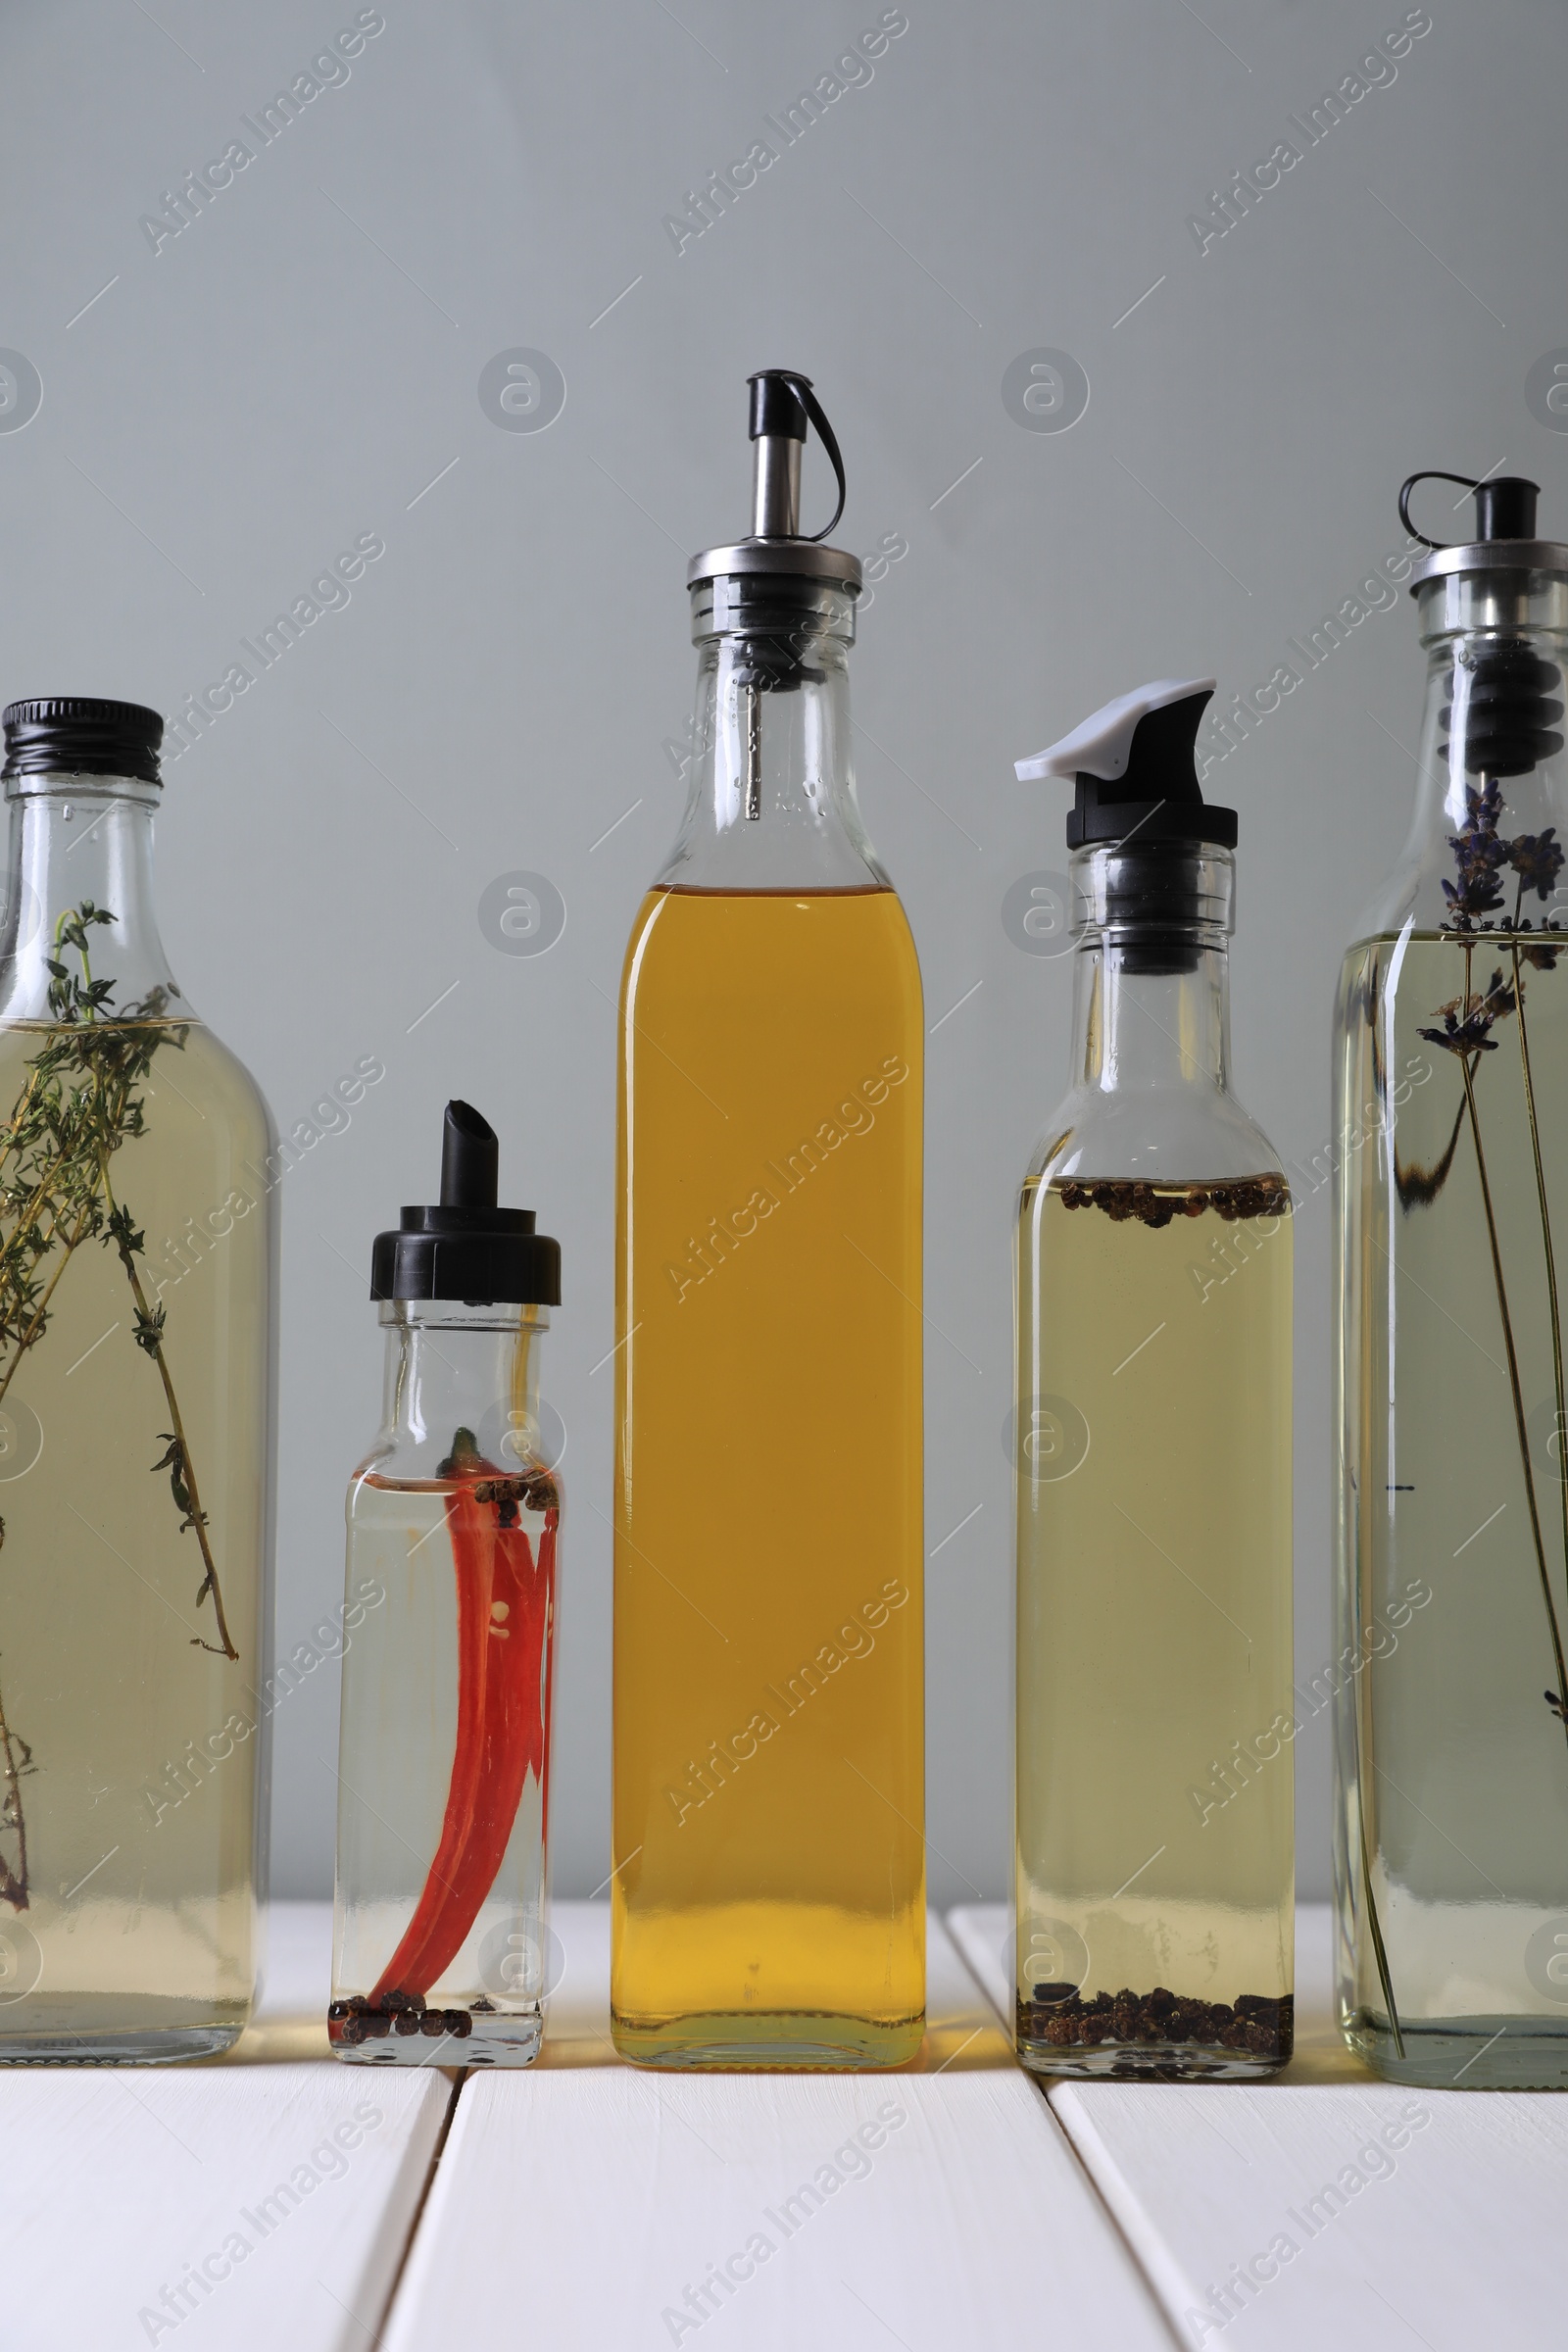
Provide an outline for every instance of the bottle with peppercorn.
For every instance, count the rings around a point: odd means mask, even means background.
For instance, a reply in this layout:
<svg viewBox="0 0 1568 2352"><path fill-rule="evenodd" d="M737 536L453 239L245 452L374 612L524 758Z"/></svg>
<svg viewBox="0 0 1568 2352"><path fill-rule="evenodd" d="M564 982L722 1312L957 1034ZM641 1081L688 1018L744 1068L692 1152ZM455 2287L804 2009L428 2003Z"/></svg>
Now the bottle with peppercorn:
<svg viewBox="0 0 1568 2352"><path fill-rule="evenodd" d="M1072 1088L1054 1115L1022 1188L1017 1242L1016 2032L1021 2060L1036 2071L1100 2076L1259 2077L1283 2065L1293 2045L1291 1198L1274 1151L1230 1091L1227 944L1233 925L1235 812L1204 805L1193 761L1196 732L1214 680L1160 681L1120 698L1017 773L1076 782L1068 828L1075 1003Z"/></svg>
<svg viewBox="0 0 1568 2352"><path fill-rule="evenodd" d="M559 1479L541 1451L538 1346L560 1293L560 1246L535 1230L534 1212L498 1207L498 1139L477 1110L458 1100L446 1106L440 1204L404 1208L400 1229L376 1237L371 1289L387 1338L383 1426L350 1484L330 2042L337 2057L370 2064L528 2065L540 2048L547 1979L547 1815L556 1557L562 1503Z"/></svg>

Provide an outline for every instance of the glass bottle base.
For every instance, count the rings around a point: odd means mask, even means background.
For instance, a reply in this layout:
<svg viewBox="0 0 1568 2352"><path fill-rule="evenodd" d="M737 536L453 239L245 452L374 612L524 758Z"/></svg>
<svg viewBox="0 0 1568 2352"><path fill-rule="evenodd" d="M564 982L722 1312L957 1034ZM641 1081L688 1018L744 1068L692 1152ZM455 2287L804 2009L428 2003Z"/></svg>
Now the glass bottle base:
<svg viewBox="0 0 1568 2352"><path fill-rule="evenodd" d="M1348 2045L1382 2078L1392 2082L1438 2089L1568 2089L1568 2021L1514 2015L1410 2022L1401 2019L1402 2057L1386 2021L1362 2011L1343 2028Z"/></svg>
<svg viewBox="0 0 1568 2352"><path fill-rule="evenodd" d="M364 1996L331 2002L326 2026L332 2054L343 2062L384 2067L521 2068L533 2064L539 2054L543 2033L542 2009L537 2005L523 2010L497 2011L486 1999L474 2006L414 2007L405 1995L388 1997L400 2006L372 2012Z"/></svg>
<svg viewBox="0 0 1568 2352"><path fill-rule="evenodd" d="M69 2066L155 2065L182 2062L217 2056L232 2048L244 2028L240 2025L216 2025L166 2030L82 2032L77 2034L42 2032L31 2034L7 2034L0 2038L0 2065Z"/></svg>
<svg viewBox="0 0 1568 2352"><path fill-rule="evenodd" d="M633 2020L612 2013L612 2030L616 2052L631 2063L655 2069L745 2071L882 2070L907 2065L918 2053L924 2040L924 2015L890 2022L826 2013L718 2013L657 2021Z"/></svg>
<svg viewBox="0 0 1568 2352"><path fill-rule="evenodd" d="M1103 2044L1092 2050L1019 2039L1017 2046L1018 2063L1036 2074L1095 2080L1200 2081L1257 2081L1278 2073L1290 2055L1254 2057L1216 2045L1158 2043L1131 2045Z"/></svg>
<svg viewBox="0 0 1568 2352"><path fill-rule="evenodd" d="M1231 2004L1182 1999L1159 1987L1142 1997L1127 1989L1113 1996L1098 1995L1086 2003L1074 1990L1054 2001L1016 2002L1015 2038L1019 2064L1036 2073L1091 2079L1201 2080L1259 2080L1277 2072L1290 2060L1294 2046L1294 1997L1240 1996Z"/></svg>

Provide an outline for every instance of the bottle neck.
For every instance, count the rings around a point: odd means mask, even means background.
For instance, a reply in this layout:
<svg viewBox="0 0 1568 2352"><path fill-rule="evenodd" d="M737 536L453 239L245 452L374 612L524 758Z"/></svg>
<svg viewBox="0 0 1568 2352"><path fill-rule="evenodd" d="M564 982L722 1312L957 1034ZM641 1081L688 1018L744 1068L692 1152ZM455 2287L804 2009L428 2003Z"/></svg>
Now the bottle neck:
<svg viewBox="0 0 1568 2352"><path fill-rule="evenodd" d="M1195 935L1180 961L1191 968L1148 970L1148 952L1136 941L1094 938L1081 947L1076 959L1073 1062L1074 1085L1101 1094L1194 1092L1213 1094L1229 1091L1229 959L1223 945L1204 944ZM1160 956L1155 963L1178 959Z"/></svg>
<svg viewBox="0 0 1568 2352"><path fill-rule="evenodd" d="M72 979L107 980L112 986L97 1017L134 1012L189 1014L158 934L152 888L153 831L161 787L134 778L26 774L7 782L10 822L8 881L0 930L0 1019L50 1018L51 962L66 962ZM62 927L89 906L112 919L87 924L85 960L62 942Z"/></svg>
<svg viewBox="0 0 1568 2352"><path fill-rule="evenodd" d="M862 889L888 886L866 836L854 789L847 654L854 637L854 597L845 590L805 580L723 576L693 588L693 633L700 652L688 803L674 850L659 880L665 887L716 890Z"/></svg>
<svg viewBox="0 0 1568 2352"><path fill-rule="evenodd" d="M1516 920L1568 922L1568 892L1538 890L1510 859L1513 844L1531 844L1550 826L1559 844L1568 825L1568 759L1564 752L1563 704L1568 698L1568 580L1556 574L1499 571L1439 575L1420 587L1421 635L1428 662L1415 808L1401 858L1365 926L1370 931L1394 930L1411 921L1419 929L1509 928ZM1496 869L1494 885L1476 879L1488 858ZM1454 845L1484 835L1478 856Z"/></svg>
<svg viewBox="0 0 1568 2352"><path fill-rule="evenodd" d="M1165 1091L1224 1093L1229 1085L1228 940L1234 927L1234 856L1216 843L1150 844L1129 836L1125 840L1084 846L1072 859L1072 925L1079 944L1075 975L1074 1085L1102 1094Z"/></svg>
<svg viewBox="0 0 1568 2352"><path fill-rule="evenodd" d="M380 1475L424 1481L446 1475L442 1466L456 1455L474 1451L502 1475L512 1475L540 1462L539 1343L548 1326L548 1311L538 1305L498 1302L473 1305L452 1300L388 1300L379 1308L385 1343L382 1425L370 1466Z"/></svg>

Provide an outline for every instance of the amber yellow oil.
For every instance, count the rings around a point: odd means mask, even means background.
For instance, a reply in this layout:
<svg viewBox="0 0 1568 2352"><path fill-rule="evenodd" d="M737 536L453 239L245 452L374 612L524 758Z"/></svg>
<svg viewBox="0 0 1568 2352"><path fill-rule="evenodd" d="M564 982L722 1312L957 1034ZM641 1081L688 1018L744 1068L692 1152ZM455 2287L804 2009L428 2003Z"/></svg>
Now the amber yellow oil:
<svg viewBox="0 0 1568 2352"><path fill-rule="evenodd" d="M1292 1225L1290 1215L1178 1213L1161 1226L1064 1201L1062 1187L1034 1179L1023 1190L1019 1234L1020 1418L1017 1674L1017 1985L1021 2054L1047 2071L1128 2072L1135 2062L1126 2047L1061 2048L1032 2038L1061 1995L1165 1991L1188 2003L1285 2002L1292 1993L1294 1863L1291 1522ZM1208 2052L1200 2072L1262 2072L1269 2060ZM1159 2064L1179 2073L1188 2053L1170 2051Z"/></svg>
<svg viewBox="0 0 1568 2352"><path fill-rule="evenodd" d="M621 1010L616 1383L612 2032L624 2056L659 2066L899 2065L919 2050L924 2020L921 1263L922 1002L915 953L897 896L876 888L824 893L655 890L643 904L628 948Z"/></svg>

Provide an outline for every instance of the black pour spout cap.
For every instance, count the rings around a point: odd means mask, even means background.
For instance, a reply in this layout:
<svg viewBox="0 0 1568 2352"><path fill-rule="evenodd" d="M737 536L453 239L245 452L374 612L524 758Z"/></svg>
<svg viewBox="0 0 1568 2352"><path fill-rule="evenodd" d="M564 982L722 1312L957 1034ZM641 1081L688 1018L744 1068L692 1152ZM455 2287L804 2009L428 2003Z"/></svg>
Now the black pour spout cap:
<svg viewBox="0 0 1568 2352"><path fill-rule="evenodd" d="M536 1232L534 1211L498 1207L499 1145L492 1127L472 1105L456 1099L447 1104L444 1121L440 1203L402 1208L400 1228L377 1235L372 1251L371 1299L461 1300L467 1304L506 1303L560 1304L560 1243Z"/></svg>
<svg viewBox="0 0 1568 2352"><path fill-rule="evenodd" d="M5 777L51 772L122 776L157 784L161 782L159 759L165 722L156 710L129 703L96 698L53 696L15 702L4 710Z"/></svg>
<svg viewBox="0 0 1568 2352"><path fill-rule="evenodd" d="M1524 477L1501 476L1481 480L1436 469L1425 469L1409 476L1401 487L1398 504L1399 516L1410 536L1431 551L1461 543L1434 540L1417 530L1409 515L1410 493L1422 482L1431 478L1450 482L1475 495L1475 529L1470 545L1511 540L1534 541L1537 533L1537 504L1541 485Z"/></svg>
<svg viewBox="0 0 1568 2352"><path fill-rule="evenodd" d="M749 437L754 441L765 435L779 434L804 444L808 437L808 417L804 394L812 389L811 380L793 370L761 369L748 378L751 395Z"/></svg>
<svg viewBox="0 0 1568 2352"><path fill-rule="evenodd" d="M1075 804L1066 820L1068 849L1117 845L1155 855L1189 853L1200 843L1234 848L1239 830L1235 811L1204 803L1196 770L1196 736L1215 679L1158 680L1115 699L1044 753L1015 763L1020 781L1056 778L1076 783Z"/></svg>

